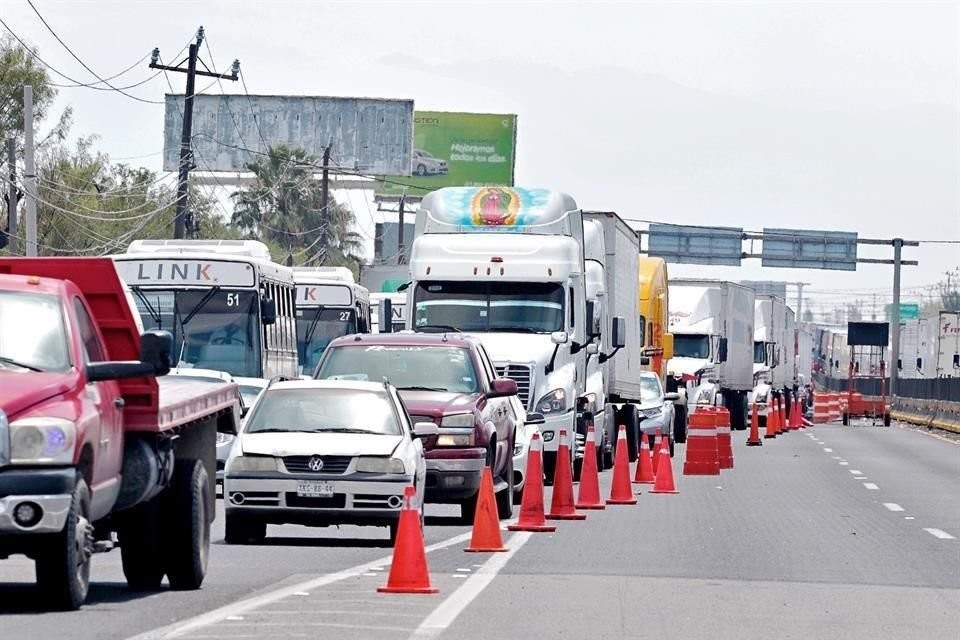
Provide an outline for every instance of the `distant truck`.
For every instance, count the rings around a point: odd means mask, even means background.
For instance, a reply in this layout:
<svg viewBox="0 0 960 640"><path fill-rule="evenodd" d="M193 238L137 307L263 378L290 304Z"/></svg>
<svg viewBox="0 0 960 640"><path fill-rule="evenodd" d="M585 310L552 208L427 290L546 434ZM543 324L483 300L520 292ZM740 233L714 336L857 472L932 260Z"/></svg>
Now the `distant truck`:
<svg viewBox="0 0 960 640"><path fill-rule="evenodd" d="M669 281L667 265L664 259L657 257L640 257L639 262L639 309L640 313L642 366L647 370L655 372L660 378L661 386L665 391L668 387L667 372L667 363L673 356L673 336L669 331ZM684 443L686 439L686 413L675 410L672 431L676 442ZM675 388L665 394L678 406L683 405L684 400L677 392Z"/></svg>
<svg viewBox="0 0 960 640"><path fill-rule="evenodd" d="M352 272L344 267L293 267L293 276L296 287L296 320L298 359L301 374L310 378L321 359L324 351L331 341L341 336L370 332L370 298L367 289L355 283Z"/></svg>
<svg viewBox="0 0 960 640"><path fill-rule="evenodd" d="M952 377L960 377L960 312L954 311L939 311L939 328L936 352L937 357L936 374L937 378Z"/></svg>
<svg viewBox="0 0 960 640"><path fill-rule="evenodd" d="M674 357L668 362L668 390L683 390L686 395L686 413L694 413L702 405L723 405L729 410L732 429L745 429L749 421L747 400L753 386L754 318L754 291L746 286L727 281L685 279L671 281L669 288L670 330L674 337Z"/></svg>
<svg viewBox="0 0 960 640"><path fill-rule="evenodd" d="M378 292L370 294L371 316L371 333L387 333L400 331L405 329L406 309L406 299L407 297L405 293L394 293ZM390 300L390 313L392 320L389 324L381 325L379 318L381 313L382 305L383 300Z"/></svg>
<svg viewBox="0 0 960 640"><path fill-rule="evenodd" d="M753 355L753 366L754 386L750 399L750 405L756 404L760 422L765 422L768 408L771 401L781 398L781 392L785 385L786 373L785 354L786 314L786 305L784 299L771 294L755 294L755 315Z"/></svg>
<svg viewBox="0 0 960 640"><path fill-rule="evenodd" d="M22 553L35 560L38 585L44 595L41 603L68 610L80 607L87 597L92 554L120 546L124 574L133 590L157 589L165 574L173 589L197 589L205 578L214 508L217 432L237 433L239 402L236 384L198 385L175 377L156 380L170 370L172 336L157 330L140 335L125 289L110 258L1 258L0 271L0 559Z"/></svg>

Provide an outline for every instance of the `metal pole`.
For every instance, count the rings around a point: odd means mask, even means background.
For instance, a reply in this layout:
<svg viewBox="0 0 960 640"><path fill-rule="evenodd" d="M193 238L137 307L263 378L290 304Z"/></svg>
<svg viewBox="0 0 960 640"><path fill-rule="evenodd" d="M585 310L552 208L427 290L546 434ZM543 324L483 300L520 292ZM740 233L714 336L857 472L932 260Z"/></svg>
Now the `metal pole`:
<svg viewBox="0 0 960 640"><path fill-rule="evenodd" d="M174 235L174 239L183 239L185 235L188 203L188 188L189 174L192 163L192 122L196 67L199 44L190 44L189 49L188 64L181 141Z"/></svg>
<svg viewBox="0 0 960 640"><path fill-rule="evenodd" d="M11 255L15 255L19 254L18 239L17 199L18 191L16 184L16 142L14 138L7 139L7 155L9 170L8 207L8 227L7 234L9 251Z"/></svg>
<svg viewBox="0 0 960 640"><path fill-rule="evenodd" d="M399 202L398 223L398 260L397 264L405 264L405 249L404 226L405 222L404 218L405 214L405 200L406 190L405 188Z"/></svg>
<svg viewBox="0 0 960 640"><path fill-rule="evenodd" d="M900 358L900 297L901 275L901 256L903 244L903 239L896 237L893 241L894 249L893 299L891 309L891 362L888 368L890 372L890 386L889 393L891 397L895 397L897 390L898 362Z"/></svg>
<svg viewBox="0 0 960 640"><path fill-rule="evenodd" d="M37 256L37 235L36 202L37 193L34 154L33 109L33 100L32 87L27 84L24 88L24 111L25 169L24 182L26 194L26 204L25 208L26 220L26 256Z"/></svg>
<svg viewBox="0 0 960 640"><path fill-rule="evenodd" d="M803 322L803 288L806 283L797 282L797 286L798 290L797 299L797 312L796 316L797 322Z"/></svg>

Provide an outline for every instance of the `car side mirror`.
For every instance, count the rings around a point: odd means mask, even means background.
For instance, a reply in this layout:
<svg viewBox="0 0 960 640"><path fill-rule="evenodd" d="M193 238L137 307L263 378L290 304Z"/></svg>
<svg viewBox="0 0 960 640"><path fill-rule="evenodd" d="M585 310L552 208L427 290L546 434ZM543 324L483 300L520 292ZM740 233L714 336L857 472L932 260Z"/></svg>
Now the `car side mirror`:
<svg viewBox="0 0 960 640"><path fill-rule="evenodd" d="M566 331L556 331L550 334L551 342L556 345L561 345L565 344L569 341L569 337Z"/></svg>
<svg viewBox="0 0 960 640"><path fill-rule="evenodd" d="M611 347L615 349L625 348L626 344L625 342L626 334L626 323L624 317L616 316L612 319L611 326Z"/></svg>
<svg viewBox="0 0 960 640"><path fill-rule="evenodd" d="M526 417L525 424L528 425L540 425L545 424L545 418L542 414L538 413L528 413Z"/></svg>
<svg viewBox="0 0 960 640"><path fill-rule="evenodd" d="M662 348L663 352L662 356L664 360L669 360L673 358L674 354L674 336L670 333L665 333L661 335Z"/></svg>
<svg viewBox="0 0 960 640"><path fill-rule="evenodd" d="M491 388L488 397L502 397L516 395L518 394L518 387L515 380L508 378L497 378L491 381Z"/></svg>
<svg viewBox="0 0 960 640"><path fill-rule="evenodd" d="M722 338L719 340L718 351L718 362L722 363L727 361L728 353L728 343L727 338Z"/></svg>
<svg viewBox="0 0 960 640"><path fill-rule="evenodd" d="M260 303L261 322L265 325L272 325L276 323L277 317L277 310L275 301L268 298L261 298Z"/></svg>
<svg viewBox="0 0 960 640"><path fill-rule="evenodd" d="M438 435L439 433L439 427L433 422L418 422L414 424L413 431L413 436L416 438L426 438Z"/></svg>
<svg viewBox="0 0 960 640"><path fill-rule="evenodd" d="M596 342L592 342L586 345L586 353L589 355L596 355L599 351L599 346Z"/></svg>
<svg viewBox="0 0 960 640"><path fill-rule="evenodd" d="M392 333L393 328L392 323L392 300L385 298L380 300L378 305L379 325L379 333Z"/></svg>
<svg viewBox="0 0 960 640"><path fill-rule="evenodd" d="M664 394L664 400L670 402L676 401L680 398L680 394L676 392L669 392Z"/></svg>

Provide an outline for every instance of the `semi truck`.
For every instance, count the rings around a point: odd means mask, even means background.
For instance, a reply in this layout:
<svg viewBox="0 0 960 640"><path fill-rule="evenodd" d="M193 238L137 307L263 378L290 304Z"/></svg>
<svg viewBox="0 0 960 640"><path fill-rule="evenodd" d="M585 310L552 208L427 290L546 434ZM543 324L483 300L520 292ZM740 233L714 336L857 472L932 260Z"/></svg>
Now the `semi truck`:
<svg viewBox="0 0 960 640"><path fill-rule="evenodd" d="M561 431L584 438L593 410L602 406L596 396L587 396L588 359L609 359L615 350L625 345L626 321L615 317L609 327L601 326L595 304L589 323L584 240L584 216L572 196L550 190L503 187L458 187L439 189L425 196L417 213L415 237L411 248L406 327L418 331L462 331L479 336L500 376L516 380L520 398L528 411L542 414L546 420L540 427L544 444L544 466L548 478L552 478ZM637 432L636 406L628 404L619 409L615 422ZM601 352L597 338L605 335L612 352ZM606 276L596 274L595 282L606 281ZM607 318L615 314L607 308Z"/></svg>
<svg viewBox="0 0 960 640"><path fill-rule="evenodd" d="M238 388L232 384L198 386L178 377L160 378L170 370L173 337L165 331L140 331L113 261L103 258L1 258L0 271L0 559L22 553L35 561L37 581L48 605L71 610L83 605L89 590L91 555L120 546L123 571L131 589L157 589L165 575L173 589L199 589L206 573L214 505L216 466L216 436L219 431L236 434L239 418Z"/></svg>
<svg viewBox="0 0 960 640"><path fill-rule="evenodd" d="M772 400L780 398L785 379L785 360L786 354L784 349L786 326L786 304L782 298L771 294L755 294L753 365L754 387L748 401L750 406L756 404L758 414L761 424L765 423L768 408Z"/></svg>
<svg viewBox="0 0 960 640"><path fill-rule="evenodd" d="M749 421L747 401L753 385L754 317L755 312L754 293L752 289L730 281L684 279L671 281L669 287L670 331L673 335L674 353L668 364L668 390L679 392L678 403L685 396L686 414L695 412L698 406L721 405L729 410L732 429L745 429Z"/></svg>
<svg viewBox="0 0 960 640"><path fill-rule="evenodd" d="M935 374L937 378L952 377L960 377L960 311L945 311L941 310L939 314L938 323L939 329L937 337L936 358L936 370Z"/></svg>

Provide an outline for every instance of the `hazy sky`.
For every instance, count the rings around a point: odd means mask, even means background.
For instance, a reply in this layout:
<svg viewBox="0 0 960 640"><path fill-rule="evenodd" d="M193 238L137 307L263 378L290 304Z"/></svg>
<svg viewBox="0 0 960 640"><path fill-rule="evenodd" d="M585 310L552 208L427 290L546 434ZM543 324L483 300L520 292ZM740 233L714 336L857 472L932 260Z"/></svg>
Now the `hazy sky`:
<svg viewBox="0 0 960 640"><path fill-rule="evenodd" d="M960 240L960 10L957 3L747 3L593 3L155 2L34 1L72 49L103 77L118 72L157 46L170 58L203 25L218 68L239 57L251 93L394 97L415 99L417 109L518 113L517 184L567 190L583 208L617 210L622 216L687 224L726 225L758 230L765 226L856 231L865 237ZM75 134L99 133L100 147L116 158L154 154L137 161L159 170L164 107L138 103L117 93L75 88L61 91L59 106L74 105ZM861 265L857 273L766 269L749 260L741 270L676 265L673 274L810 282L809 291L842 290L823 301L889 298L890 267ZM56 43L24 1L0 0L0 12L13 29L36 46L50 63L77 79L93 79ZM921 267L904 267L905 286L933 284L960 264L960 245L928 245L905 251L904 258L920 259ZM364 197L349 198L366 235L377 212ZM131 92L159 100L167 88L162 76ZM124 77L131 82L151 75L145 67ZM862 250L861 256L888 257L892 251ZM173 78L182 92L182 75Z"/></svg>

